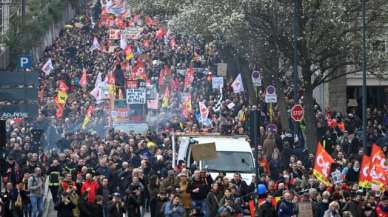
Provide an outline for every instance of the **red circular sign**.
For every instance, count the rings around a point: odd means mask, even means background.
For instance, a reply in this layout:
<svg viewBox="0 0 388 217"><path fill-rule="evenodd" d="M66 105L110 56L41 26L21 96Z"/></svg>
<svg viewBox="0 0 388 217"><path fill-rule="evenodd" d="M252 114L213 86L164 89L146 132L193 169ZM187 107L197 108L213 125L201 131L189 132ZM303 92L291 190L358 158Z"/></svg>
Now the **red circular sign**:
<svg viewBox="0 0 388 217"><path fill-rule="evenodd" d="M297 104L293 106L291 110L291 118L295 121L299 122L303 119L304 115L304 111L303 107L299 104Z"/></svg>

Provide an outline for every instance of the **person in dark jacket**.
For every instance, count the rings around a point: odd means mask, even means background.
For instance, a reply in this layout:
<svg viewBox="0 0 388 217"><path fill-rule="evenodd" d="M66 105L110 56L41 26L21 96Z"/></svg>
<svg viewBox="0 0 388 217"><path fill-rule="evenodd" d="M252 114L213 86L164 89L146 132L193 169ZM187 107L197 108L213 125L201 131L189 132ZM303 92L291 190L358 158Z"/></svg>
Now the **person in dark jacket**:
<svg viewBox="0 0 388 217"><path fill-rule="evenodd" d="M329 205L330 193L328 191L324 191L322 194L322 199L321 201L317 203L316 210L312 212L316 214L315 215L314 217L323 217L325 212L329 207Z"/></svg>
<svg viewBox="0 0 388 217"><path fill-rule="evenodd" d="M276 217L276 212L275 208L272 204L273 197L270 195L268 195L265 202L259 206L256 212L256 216L259 217Z"/></svg>
<svg viewBox="0 0 388 217"><path fill-rule="evenodd" d="M292 196L290 192L285 192L283 196L283 197L282 201L281 201L277 211L278 217L294 217L298 214L297 209L295 205L292 201Z"/></svg>
<svg viewBox="0 0 388 217"><path fill-rule="evenodd" d="M360 169L360 165L359 161L355 161L353 164L353 167L349 169L346 175L345 180L348 183L354 183L358 182Z"/></svg>
<svg viewBox="0 0 388 217"><path fill-rule="evenodd" d="M220 201L217 196L219 188L217 183L214 183L213 182L211 191L208 193L207 197L207 201L209 209L209 216L216 216L218 212L218 210L220 206Z"/></svg>
<svg viewBox="0 0 388 217"><path fill-rule="evenodd" d="M55 206L55 208L57 211L57 213L58 217L73 217L73 213L72 211L75 207L75 205L70 201L68 193L63 193Z"/></svg>
<svg viewBox="0 0 388 217"><path fill-rule="evenodd" d="M207 212L208 210L206 200L207 195L208 191L208 187L205 182L205 181L201 179L199 170L196 170L193 175L192 183L191 181L189 184L186 192L191 194L191 198L193 203L193 208L197 208L201 210L204 216L204 217L208 217Z"/></svg>
<svg viewBox="0 0 388 217"><path fill-rule="evenodd" d="M125 205L123 201L122 201L119 193L114 193L113 196L111 203L109 207L109 217L122 217L125 212ZM131 212L132 212L132 210L128 210ZM128 214L130 214L129 212Z"/></svg>
<svg viewBox="0 0 388 217"><path fill-rule="evenodd" d="M85 217L94 217L93 214L92 210L93 210L91 205L87 200L87 192L85 192L82 196L79 201L79 207L78 205L80 212L80 216Z"/></svg>

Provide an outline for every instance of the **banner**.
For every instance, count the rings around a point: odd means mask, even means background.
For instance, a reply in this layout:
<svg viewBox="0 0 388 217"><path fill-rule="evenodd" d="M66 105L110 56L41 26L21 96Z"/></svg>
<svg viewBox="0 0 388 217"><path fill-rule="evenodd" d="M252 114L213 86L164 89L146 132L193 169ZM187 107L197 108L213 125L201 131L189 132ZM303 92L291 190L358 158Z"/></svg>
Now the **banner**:
<svg viewBox="0 0 388 217"><path fill-rule="evenodd" d="M262 82L261 75L259 71L253 71L251 77L252 75L252 81L254 86L258 87L262 86Z"/></svg>
<svg viewBox="0 0 388 217"><path fill-rule="evenodd" d="M373 164L377 163L378 164L387 171L388 171L388 168L387 168L385 155L381 147L376 144L372 144L371 159L371 163Z"/></svg>
<svg viewBox="0 0 388 217"><path fill-rule="evenodd" d="M233 82L231 86L232 86L234 94L235 93L239 93L244 91L243 83L242 79L241 74L238 74L238 75Z"/></svg>
<svg viewBox="0 0 388 217"><path fill-rule="evenodd" d="M127 89L126 92L126 100L128 105L135 104L145 104L146 102L146 89L144 88L139 88L135 89Z"/></svg>
<svg viewBox="0 0 388 217"><path fill-rule="evenodd" d="M313 172L314 176L321 182L325 184L327 186L331 186L331 184L329 180L329 176L331 167L331 165L334 161L333 159L327 152L320 143L319 143L317 147L316 157Z"/></svg>
<svg viewBox="0 0 388 217"><path fill-rule="evenodd" d="M120 31L121 36L126 39L136 40L140 39L142 31L143 31L143 29L139 27L130 27Z"/></svg>
<svg viewBox="0 0 388 217"><path fill-rule="evenodd" d="M109 39L114 40L119 40L120 38L120 30L118 29L110 29L109 32Z"/></svg>
<svg viewBox="0 0 388 217"><path fill-rule="evenodd" d="M365 155L364 155L362 159L362 161L360 169L359 182L359 186L363 188L369 188L370 186L370 179L369 175L370 169L371 159L369 156Z"/></svg>
<svg viewBox="0 0 388 217"><path fill-rule="evenodd" d="M115 100L113 109L111 111L112 124L114 125L123 123L127 123L129 120L129 110L128 105L127 105L125 100Z"/></svg>
<svg viewBox="0 0 388 217"><path fill-rule="evenodd" d="M156 110L159 109L159 94L157 93L156 92L155 99L149 100L147 100L147 108L150 109Z"/></svg>
<svg viewBox="0 0 388 217"><path fill-rule="evenodd" d="M90 48L91 51L97 50L101 50L101 47L98 41L97 37L94 37L92 45Z"/></svg>

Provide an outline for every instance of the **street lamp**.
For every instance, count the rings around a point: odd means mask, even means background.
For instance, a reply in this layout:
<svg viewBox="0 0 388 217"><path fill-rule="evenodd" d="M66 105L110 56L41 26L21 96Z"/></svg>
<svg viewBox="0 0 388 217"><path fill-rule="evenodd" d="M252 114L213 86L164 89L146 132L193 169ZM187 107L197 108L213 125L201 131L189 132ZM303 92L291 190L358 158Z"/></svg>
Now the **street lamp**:
<svg viewBox="0 0 388 217"><path fill-rule="evenodd" d="M299 4L299 0L294 0L294 6L293 27L293 75L294 93L293 97L294 99L294 103L297 104L298 102L298 94L299 90L298 83L298 48L299 28L299 16L300 18L299 11L300 11ZM293 121L293 139L295 139L295 135L297 134L297 122Z"/></svg>
<svg viewBox="0 0 388 217"><path fill-rule="evenodd" d="M362 16L363 26L362 31L363 29L362 40L363 60L362 68L363 72L362 79L363 79L362 88L362 138L364 152L366 152L367 142L367 134L366 130L367 126L367 86L366 81L367 65L367 61L366 32L367 28L366 19L366 0L361 0L362 2Z"/></svg>

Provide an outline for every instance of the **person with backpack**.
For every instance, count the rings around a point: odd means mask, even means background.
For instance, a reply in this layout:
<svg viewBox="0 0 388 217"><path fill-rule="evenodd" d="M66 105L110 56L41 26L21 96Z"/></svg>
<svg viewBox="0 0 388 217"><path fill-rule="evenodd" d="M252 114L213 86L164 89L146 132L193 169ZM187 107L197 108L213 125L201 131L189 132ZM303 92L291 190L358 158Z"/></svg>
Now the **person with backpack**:
<svg viewBox="0 0 388 217"><path fill-rule="evenodd" d="M34 169L34 173L28 180L28 189L30 193L30 197L32 209L32 217L36 217L40 216L43 212L44 206L44 182L42 177L41 176L41 170L38 166Z"/></svg>

